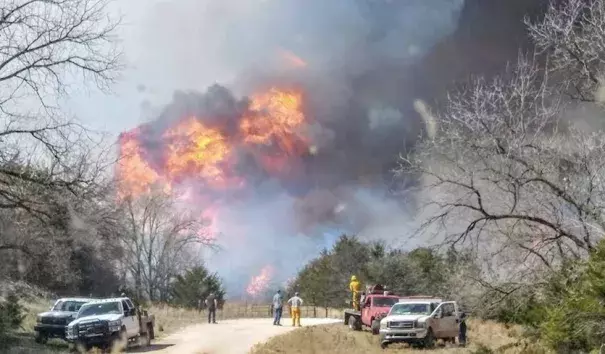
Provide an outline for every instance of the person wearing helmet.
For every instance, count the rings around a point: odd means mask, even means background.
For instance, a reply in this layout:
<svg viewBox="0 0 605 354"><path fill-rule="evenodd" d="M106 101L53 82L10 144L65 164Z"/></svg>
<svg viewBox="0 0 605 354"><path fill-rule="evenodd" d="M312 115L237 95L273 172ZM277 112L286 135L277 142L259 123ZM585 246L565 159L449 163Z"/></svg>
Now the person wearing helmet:
<svg viewBox="0 0 605 354"><path fill-rule="evenodd" d="M359 294L361 286L360 282L357 279L355 275L352 275L350 285L349 283L349 288L352 293L352 305L355 310L359 311L360 309Z"/></svg>
<svg viewBox="0 0 605 354"><path fill-rule="evenodd" d="M294 296L288 300L288 304L290 305L290 309L292 320L292 326L296 326L301 327L300 320L301 310L300 312L303 302L303 300L299 297L299 293L297 292L296 291Z"/></svg>

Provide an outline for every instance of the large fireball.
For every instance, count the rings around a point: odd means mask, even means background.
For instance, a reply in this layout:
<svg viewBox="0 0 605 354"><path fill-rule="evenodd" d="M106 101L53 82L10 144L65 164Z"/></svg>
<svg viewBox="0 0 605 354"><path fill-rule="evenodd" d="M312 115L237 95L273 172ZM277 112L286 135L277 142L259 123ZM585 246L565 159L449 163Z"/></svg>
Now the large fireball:
<svg viewBox="0 0 605 354"><path fill-rule="evenodd" d="M290 165L294 165L300 157L309 151L306 133L307 118L303 112L303 95L300 90L273 88L251 95L244 108L225 109L215 114L204 112L188 112L163 125L161 129L148 125L142 126L120 136L120 162L116 171L119 187L118 198L129 196L134 198L151 192L157 185L169 194L178 191L178 199L199 211L200 219L209 220L209 224L200 237L207 240L215 240L221 231L216 224L221 215L221 207L253 190L251 178L255 180L266 178L282 178ZM251 282L247 289L249 295L254 296L265 288L273 272L269 264Z"/></svg>

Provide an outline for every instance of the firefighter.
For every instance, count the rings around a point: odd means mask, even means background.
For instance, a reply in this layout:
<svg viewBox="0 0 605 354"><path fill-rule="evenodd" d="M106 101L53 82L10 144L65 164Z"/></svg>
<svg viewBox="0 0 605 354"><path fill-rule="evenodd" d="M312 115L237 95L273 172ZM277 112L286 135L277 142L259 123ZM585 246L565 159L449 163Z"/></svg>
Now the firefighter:
<svg viewBox="0 0 605 354"><path fill-rule="evenodd" d="M360 310L359 295L360 290L361 286L360 282L357 279L355 275L352 275L350 285L349 283L349 288L352 293L352 304L354 309L358 311Z"/></svg>
<svg viewBox="0 0 605 354"><path fill-rule="evenodd" d="M292 319L292 326L296 326L301 327L300 321L301 311L301 307L303 303L303 300L299 297L299 293L297 291L294 296L287 301L290 306L290 311Z"/></svg>

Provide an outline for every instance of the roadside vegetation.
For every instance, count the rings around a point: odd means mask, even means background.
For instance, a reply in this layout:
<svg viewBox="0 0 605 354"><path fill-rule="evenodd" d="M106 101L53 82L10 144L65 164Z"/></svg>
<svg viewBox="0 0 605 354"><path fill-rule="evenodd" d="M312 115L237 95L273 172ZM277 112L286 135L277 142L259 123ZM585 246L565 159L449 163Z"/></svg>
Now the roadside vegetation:
<svg viewBox="0 0 605 354"><path fill-rule="evenodd" d="M255 354L275 354L279 353L306 354L332 353L341 354L402 353L418 353L419 349L412 349L404 345L393 345L386 349L381 349L378 337L373 335L368 331L351 331L348 327L341 324L306 327L273 338L266 343L256 345L250 353ZM519 333L520 329L516 326L509 327L490 321L470 320L469 325L469 344L465 349L450 345L438 347L432 350L421 350L422 353L495 353L509 354L526 353L538 354L547 352L531 343L519 341Z"/></svg>

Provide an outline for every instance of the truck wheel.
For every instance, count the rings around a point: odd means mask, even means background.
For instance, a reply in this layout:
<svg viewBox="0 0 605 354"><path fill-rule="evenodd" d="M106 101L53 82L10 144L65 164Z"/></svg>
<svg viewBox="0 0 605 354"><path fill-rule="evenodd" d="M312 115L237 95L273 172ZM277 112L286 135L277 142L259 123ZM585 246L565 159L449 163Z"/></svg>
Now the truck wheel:
<svg viewBox="0 0 605 354"><path fill-rule="evenodd" d="M35 338L35 342L41 344L46 344L48 340L48 336L44 333L38 332L36 332Z"/></svg>
<svg viewBox="0 0 605 354"><path fill-rule="evenodd" d="M127 346L128 344L128 339L126 330L123 326L118 334L114 335L110 344L112 354L113 353L115 353L123 351Z"/></svg>
<svg viewBox="0 0 605 354"><path fill-rule="evenodd" d="M375 320L372 321L371 326L372 334L374 335L378 335L380 332L380 321L375 319Z"/></svg>
<svg viewBox="0 0 605 354"><path fill-rule="evenodd" d="M349 319L349 328L355 331L357 331L361 330L361 324L359 320L356 316L350 316Z"/></svg>
<svg viewBox="0 0 605 354"><path fill-rule="evenodd" d="M435 338L433 332L431 328L429 328L427 332L426 336L423 341L423 345L425 348L430 349L434 348L435 344Z"/></svg>

